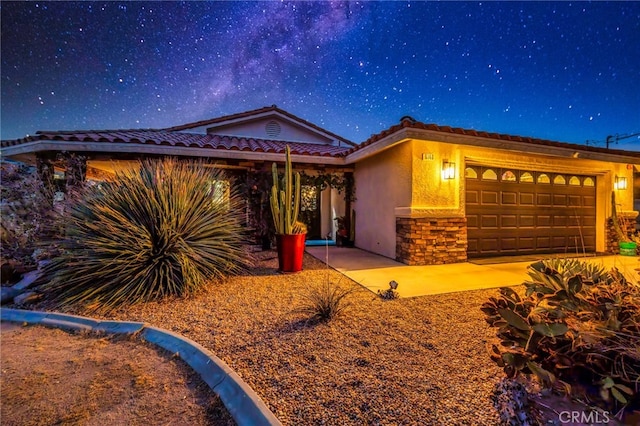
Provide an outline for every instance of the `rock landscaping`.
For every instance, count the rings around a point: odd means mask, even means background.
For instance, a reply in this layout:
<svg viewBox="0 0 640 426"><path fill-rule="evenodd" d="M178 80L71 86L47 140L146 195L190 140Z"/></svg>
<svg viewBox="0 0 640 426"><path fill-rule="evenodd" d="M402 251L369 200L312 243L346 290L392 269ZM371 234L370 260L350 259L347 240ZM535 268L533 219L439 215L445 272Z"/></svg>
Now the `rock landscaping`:
<svg viewBox="0 0 640 426"><path fill-rule="evenodd" d="M310 256L305 255L303 272L295 274L279 274L275 250L256 253L256 264L248 274L230 278L221 284L207 286L195 296L136 305L118 310L101 318L143 322L181 334L195 341L221 358L253 388L283 424L292 425L311 424L463 424L494 425L499 418L491 403L492 389L504 373L487 356L486 345L493 335L484 321L480 306L496 290L456 293L411 299L385 300L357 285ZM309 323L299 308L304 301L303 295L309 287L323 284L327 279L345 289L357 286L344 300L350 304L343 313L329 322ZM47 302L41 301L27 307L47 311ZM99 318L94 312L76 310L71 313Z"/></svg>

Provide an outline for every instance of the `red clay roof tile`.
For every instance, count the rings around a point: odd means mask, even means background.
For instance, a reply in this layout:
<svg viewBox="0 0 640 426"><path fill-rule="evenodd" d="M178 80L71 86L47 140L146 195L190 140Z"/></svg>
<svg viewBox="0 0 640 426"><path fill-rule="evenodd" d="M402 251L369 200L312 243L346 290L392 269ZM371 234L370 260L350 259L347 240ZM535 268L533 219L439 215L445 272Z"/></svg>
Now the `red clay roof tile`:
<svg viewBox="0 0 640 426"><path fill-rule="evenodd" d="M164 130L146 129L90 131L39 131L34 135L15 140L1 140L1 147L5 148L37 141L47 140L77 142L122 143L193 147L221 150L237 150L251 152L284 153L286 144L290 146L292 154L313 156L344 157L399 131L407 128L428 130L445 133L465 135L492 139L594 152L640 157L640 152L610 149L546 140L535 138L491 133L470 129L452 128L448 126L440 126L431 123L427 124L404 117L401 122L372 136L361 144L353 147L339 147L328 145L248 138L210 134L205 135Z"/></svg>
<svg viewBox="0 0 640 426"><path fill-rule="evenodd" d="M471 129L453 128L449 126L441 126L431 123L427 124L404 117L400 123L373 135L365 141L356 147L349 149L346 156L406 128L419 129L448 133L466 135L500 140L511 141L562 148L574 149L577 150L628 156L635 157L640 157L640 152L634 151L629 151L596 147L584 145L546 140L535 138L493 133L489 133L485 131L479 131Z"/></svg>
<svg viewBox="0 0 640 426"><path fill-rule="evenodd" d="M235 120L268 112L276 112L302 124L306 126L322 132L331 136L340 141L352 146L356 146L357 144L301 118L279 108L275 105L270 106L215 118L164 128L165 131L179 131L191 129L198 127L207 126L232 120Z"/></svg>
<svg viewBox="0 0 640 426"><path fill-rule="evenodd" d="M284 153L286 145L290 146L292 154L301 155L335 157L344 156L350 147L340 147L328 145L247 138L208 134L206 135L156 130L117 130L107 131L75 131L71 132L63 131L40 131L35 135L16 140L2 140L2 148L23 144L36 141L49 140L75 142L119 143L136 144L152 144L166 146L177 146L207 148L217 150L237 150L251 152Z"/></svg>

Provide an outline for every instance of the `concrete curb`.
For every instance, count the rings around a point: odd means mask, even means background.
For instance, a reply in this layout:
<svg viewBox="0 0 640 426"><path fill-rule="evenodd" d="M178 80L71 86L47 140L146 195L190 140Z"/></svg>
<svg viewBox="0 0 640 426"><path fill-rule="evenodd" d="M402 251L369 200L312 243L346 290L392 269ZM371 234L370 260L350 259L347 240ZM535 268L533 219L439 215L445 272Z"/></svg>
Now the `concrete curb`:
<svg viewBox="0 0 640 426"><path fill-rule="evenodd" d="M2 308L0 312L0 320L5 321L43 325L44 326L69 330L81 330L103 332L114 334L128 334L139 333L143 339L176 354L198 373L214 392L218 394L227 409L239 426L270 425L279 426L280 422L256 393L225 363L208 350L197 343L185 337L175 333L138 322L102 321L90 318L65 314Z"/></svg>

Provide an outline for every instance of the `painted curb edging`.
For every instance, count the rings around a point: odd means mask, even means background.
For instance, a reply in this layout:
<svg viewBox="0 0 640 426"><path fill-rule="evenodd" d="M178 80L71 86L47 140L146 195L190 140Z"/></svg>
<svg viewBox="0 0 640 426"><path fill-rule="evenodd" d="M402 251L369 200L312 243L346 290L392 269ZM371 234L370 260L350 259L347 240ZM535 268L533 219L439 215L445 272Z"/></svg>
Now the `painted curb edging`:
<svg viewBox="0 0 640 426"><path fill-rule="evenodd" d="M282 426L280 422L256 393L226 363L202 346L188 338L172 332L138 322L104 321L86 317L49 312L2 308L0 312L0 320L5 321L35 324L55 328L90 331L104 332L112 334L128 334L139 333L143 339L172 353L176 354L188 364L193 370L197 372L208 385L220 398L231 415L239 426L252 426L265 425Z"/></svg>

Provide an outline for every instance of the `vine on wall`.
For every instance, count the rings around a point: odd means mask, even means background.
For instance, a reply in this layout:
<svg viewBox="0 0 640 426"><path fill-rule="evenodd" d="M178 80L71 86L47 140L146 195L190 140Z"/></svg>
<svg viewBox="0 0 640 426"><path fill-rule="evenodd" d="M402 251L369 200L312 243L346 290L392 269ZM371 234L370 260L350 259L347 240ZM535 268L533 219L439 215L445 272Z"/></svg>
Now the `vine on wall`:
<svg viewBox="0 0 640 426"><path fill-rule="evenodd" d="M275 235L275 229L272 223L271 211L269 205L268 199L272 184L272 176L271 171L247 171L242 190L246 195L248 202L248 224L254 234L256 240L267 239L272 240ZM316 187L321 191L327 188L331 188L335 189L345 197L345 201L355 202L353 178L352 174L341 174L325 173L314 175L310 175L301 170L301 184Z"/></svg>
<svg viewBox="0 0 640 426"><path fill-rule="evenodd" d="M340 175L329 173L324 173L316 175L309 175L303 171L300 172L302 185L317 186L321 191L329 187L335 189L347 199L348 196L350 201L355 201L355 189L352 175L344 174ZM347 191L349 187L351 191ZM348 195L347 192L351 192Z"/></svg>

